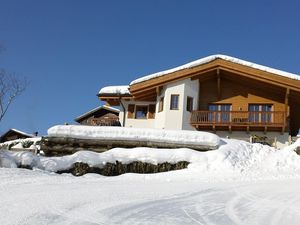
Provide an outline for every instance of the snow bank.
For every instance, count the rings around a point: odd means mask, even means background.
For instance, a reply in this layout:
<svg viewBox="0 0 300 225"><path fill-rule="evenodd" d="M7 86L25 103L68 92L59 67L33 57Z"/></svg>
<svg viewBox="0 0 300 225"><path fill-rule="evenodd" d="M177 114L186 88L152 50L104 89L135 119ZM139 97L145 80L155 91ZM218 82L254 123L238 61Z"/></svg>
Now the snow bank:
<svg viewBox="0 0 300 225"><path fill-rule="evenodd" d="M181 161L186 161L190 162L197 153L196 151L188 149L163 149L141 148L128 149L120 148L116 148L102 153L98 153L87 151L81 151L77 152L72 155L60 157L41 157L41 163L45 169L45 170L54 172L69 169L76 162L82 162L86 163L91 167L95 167L102 168L107 163L114 163L117 161L123 164L128 164L137 161L156 165L160 163L168 162L174 164Z"/></svg>
<svg viewBox="0 0 300 225"><path fill-rule="evenodd" d="M204 64L208 63L216 59L222 59L231 62L254 68L260 70L278 75L286 77L297 80L300 80L300 76L296 74L290 73L261 65L257 64L247 61L229 56L225 55L217 54L218 55L213 55L199 59L195 61L188 63L178 67L163 71L148 75L137 79L131 82L130 85L131 85L145 81L158 77L174 72L181 70L195 67Z"/></svg>
<svg viewBox="0 0 300 225"><path fill-rule="evenodd" d="M123 85L121 86L112 86L102 87L104 88L100 89L99 94L115 94L126 95L130 95L129 86L127 85Z"/></svg>
<svg viewBox="0 0 300 225"><path fill-rule="evenodd" d="M70 169L75 162L83 162L88 164L89 166L102 168L107 163L114 163L118 161L124 164L128 164L135 161L157 164L166 162L175 163L182 161L191 162L185 171L186 175L199 178L204 177L216 178L231 177L238 175L246 174L253 178L277 176L284 174L283 176L300 176L300 156L296 154L294 150L300 145L300 139L294 144L282 150L276 150L269 146L258 144L252 144L244 141L223 139L223 143L218 150L213 151L201 152L188 149L164 149L142 148L135 148L131 149L117 148L102 153L98 153L86 151L81 151L71 155L60 157L49 157L37 156L29 152L20 152L0 151L0 167L8 167L10 168L28 165L41 169L52 172L60 171ZM262 176L262 174L267 174L267 176Z"/></svg>
<svg viewBox="0 0 300 225"><path fill-rule="evenodd" d="M220 140L218 136L214 134L206 132L194 131L161 130L157 129L149 129L117 127L86 126L78 125L56 125L58 126L51 127L48 131L48 137L65 137L87 139L115 140L136 141L149 141L162 143L169 142L167 143L181 144L198 145L214 147L219 146Z"/></svg>
<svg viewBox="0 0 300 225"><path fill-rule="evenodd" d="M6 150L0 150L0 167L11 168L24 167L28 167L32 168L34 167L38 168L43 169L43 167L40 162L40 158L36 155L30 152L25 151L15 152L10 151Z"/></svg>

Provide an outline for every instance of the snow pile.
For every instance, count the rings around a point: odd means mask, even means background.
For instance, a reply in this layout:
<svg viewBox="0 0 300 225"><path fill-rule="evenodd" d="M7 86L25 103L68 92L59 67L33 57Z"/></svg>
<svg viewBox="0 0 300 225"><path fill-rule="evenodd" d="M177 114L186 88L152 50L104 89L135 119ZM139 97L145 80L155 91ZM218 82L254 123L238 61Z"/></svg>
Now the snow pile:
<svg viewBox="0 0 300 225"><path fill-rule="evenodd" d="M25 151L15 152L4 150L0 150L0 167L11 168L23 167L38 168L43 169L43 167L40 162L40 158L36 155L30 152Z"/></svg>
<svg viewBox="0 0 300 225"><path fill-rule="evenodd" d="M174 164L181 161L185 161L189 162L193 161L193 158L196 158L199 152L193 150L187 149L164 149L142 148L127 149L123 148L117 148L110 150L103 153L98 153L87 151L81 151L77 152L72 155L60 157L41 157L41 163L46 170L56 172L56 171L69 169L76 162L82 162L86 163L91 167L96 167L101 168L107 163L114 163L117 161L123 164L129 164L136 161L145 163L149 163L155 165L162 163L167 162Z"/></svg>
<svg viewBox="0 0 300 225"><path fill-rule="evenodd" d="M220 142L220 138L216 135L208 132L192 131L163 130L155 129L149 129L117 127L86 126L78 125L56 125L58 126L51 127L48 131L48 137L66 137L75 138L90 139L113 140L138 141L149 141L163 143L167 142L177 144L175 143L181 144L200 145L214 147L218 146Z"/></svg>
<svg viewBox="0 0 300 225"><path fill-rule="evenodd" d="M114 94L126 95L130 95L129 86L127 85L124 85L120 86L112 86L102 87L104 88L100 89L99 94L105 95Z"/></svg>
<svg viewBox="0 0 300 225"><path fill-rule="evenodd" d="M117 148L102 153L98 153L86 151L81 151L69 156L57 157L49 157L37 156L29 152L18 152L0 151L0 167L19 167L30 166L52 172L60 171L70 169L75 162L82 162L86 163L91 167L103 168L106 163L114 163L118 161L124 164L128 164L136 161L157 164L166 162L175 163L182 161L190 162L188 169L184 170L185 175L196 178L207 177L214 178L235 177L243 174L254 178L277 176L284 174L288 174L288 176L300 176L300 157L294 151L300 144L300 139L293 145L288 147L283 150L276 150L269 146L258 144L251 144L247 142L236 140L228 140L224 139L222 144L219 149L214 151L200 152L189 149L164 149L142 148L135 148L131 149ZM267 176L262 176L262 174L267 174Z"/></svg>
<svg viewBox="0 0 300 225"><path fill-rule="evenodd" d="M131 85L149 80L158 77L171 73L181 70L186 69L192 68L197 66L205 64L217 59L221 59L238 64L250 67L256 69L271 73L282 76L287 77L291 79L300 80L300 76L296 74L290 73L261 65L257 64L247 61L229 56L225 55L217 54L218 55L213 55L205 57L189 63L183 65L178 67L163 71L148 75L137 79L131 82L130 85Z"/></svg>

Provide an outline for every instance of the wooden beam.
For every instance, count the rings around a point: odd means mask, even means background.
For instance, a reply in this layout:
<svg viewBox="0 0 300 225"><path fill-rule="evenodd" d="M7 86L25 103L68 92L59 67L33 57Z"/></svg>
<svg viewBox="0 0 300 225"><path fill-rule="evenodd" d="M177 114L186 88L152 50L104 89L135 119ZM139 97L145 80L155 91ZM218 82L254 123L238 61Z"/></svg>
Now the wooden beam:
<svg viewBox="0 0 300 225"><path fill-rule="evenodd" d="M218 100L222 99L221 98L221 81L220 74L220 70L218 67L217 72L217 92Z"/></svg>
<svg viewBox="0 0 300 225"><path fill-rule="evenodd" d="M285 109L286 117L289 117L289 113L288 110L289 112L288 107L289 101L290 89L288 88L286 89L285 100Z"/></svg>
<svg viewBox="0 0 300 225"><path fill-rule="evenodd" d="M135 95L134 98L134 100L138 101L139 100L145 100L149 99L151 101L155 101L157 96L156 91L149 91L145 93L140 93L139 95Z"/></svg>
<svg viewBox="0 0 300 225"><path fill-rule="evenodd" d="M288 88L286 89L285 100L285 109L284 122L284 126L282 130L282 134L287 127L288 127L289 130L289 123L288 125L289 121L289 101L290 89Z"/></svg>
<svg viewBox="0 0 300 225"><path fill-rule="evenodd" d="M156 92L157 96L160 96L163 89L163 86L157 86L156 88Z"/></svg>
<svg viewBox="0 0 300 225"><path fill-rule="evenodd" d="M199 107L197 107L199 111L200 109L200 105L201 91L201 82L199 79L199 83L198 86L199 84L198 89L198 103L197 101L198 106Z"/></svg>

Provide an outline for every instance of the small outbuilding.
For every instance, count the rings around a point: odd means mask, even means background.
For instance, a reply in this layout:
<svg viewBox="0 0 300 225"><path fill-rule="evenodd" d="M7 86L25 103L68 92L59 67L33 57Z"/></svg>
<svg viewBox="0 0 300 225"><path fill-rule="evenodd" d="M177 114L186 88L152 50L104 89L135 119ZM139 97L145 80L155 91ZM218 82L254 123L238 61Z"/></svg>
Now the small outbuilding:
<svg viewBox="0 0 300 225"><path fill-rule="evenodd" d="M35 135L29 134L22 131L20 131L16 129L11 129L9 130L3 134L0 138L0 143L2 143L8 141L19 139L22 139L35 137Z"/></svg>
<svg viewBox="0 0 300 225"><path fill-rule="evenodd" d="M121 126L120 122L119 121L119 109L114 108L109 106L103 105L91 110L76 118L74 120L82 125L103 126Z"/></svg>

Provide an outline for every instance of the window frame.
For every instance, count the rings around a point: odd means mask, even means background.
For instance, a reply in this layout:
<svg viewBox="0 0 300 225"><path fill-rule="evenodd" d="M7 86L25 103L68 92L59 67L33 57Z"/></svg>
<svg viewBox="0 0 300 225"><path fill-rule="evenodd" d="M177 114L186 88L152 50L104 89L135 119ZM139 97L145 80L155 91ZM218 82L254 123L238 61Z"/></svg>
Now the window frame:
<svg viewBox="0 0 300 225"><path fill-rule="evenodd" d="M170 110L179 110L179 94L171 94L170 99ZM177 99L178 100L174 102L173 100L175 99L172 99L176 97ZM174 105L176 102L176 106Z"/></svg>
<svg viewBox="0 0 300 225"><path fill-rule="evenodd" d="M249 122L260 123L272 123L274 119L273 116L273 114L269 112L273 112L274 106L273 104L265 103L259 103L261 104L253 103L249 103L248 106L249 118ZM268 108L270 110L264 110ZM253 110L256 109L258 110Z"/></svg>
<svg viewBox="0 0 300 225"><path fill-rule="evenodd" d="M222 104L214 103L209 103L208 106L208 110L209 112L208 117L209 121L222 122L229 122L231 121L231 117L232 105L231 103L220 103Z"/></svg>
<svg viewBox="0 0 300 225"><path fill-rule="evenodd" d="M148 119L149 107L149 105L137 105L136 104L135 109L134 119ZM137 117L138 115L138 107L143 107L147 109L146 112L145 117Z"/></svg>
<svg viewBox="0 0 300 225"><path fill-rule="evenodd" d="M187 98L186 111L191 112L193 111L193 102L194 104L193 100L194 98L190 96L187 96Z"/></svg>

